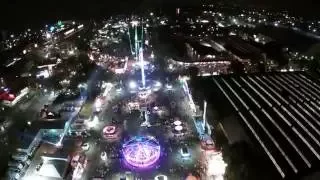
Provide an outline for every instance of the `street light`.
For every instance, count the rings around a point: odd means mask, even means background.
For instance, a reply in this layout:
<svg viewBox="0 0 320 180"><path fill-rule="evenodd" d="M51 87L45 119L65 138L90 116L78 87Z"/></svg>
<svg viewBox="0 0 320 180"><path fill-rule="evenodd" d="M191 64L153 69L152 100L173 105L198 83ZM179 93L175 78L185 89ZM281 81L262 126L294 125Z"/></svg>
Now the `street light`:
<svg viewBox="0 0 320 180"><path fill-rule="evenodd" d="M156 87L158 87L162 86L161 82L157 81L155 84Z"/></svg>
<svg viewBox="0 0 320 180"><path fill-rule="evenodd" d="M49 39L52 37L50 33L48 31L46 34L46 38Z"/></svg>
<svg viewBox="0 0 320 180"><path fill-rule="evenodd" d="M136 82L132 81L130 83L129 81L129 86L131 89L135 89L137 86Z"/></svg>
<svg viewBox="0 0 320 180"><path fill-rule="evenodd" d="M60 139L59 142L54 145L57 147L62 147L62 143Z"/></svg>

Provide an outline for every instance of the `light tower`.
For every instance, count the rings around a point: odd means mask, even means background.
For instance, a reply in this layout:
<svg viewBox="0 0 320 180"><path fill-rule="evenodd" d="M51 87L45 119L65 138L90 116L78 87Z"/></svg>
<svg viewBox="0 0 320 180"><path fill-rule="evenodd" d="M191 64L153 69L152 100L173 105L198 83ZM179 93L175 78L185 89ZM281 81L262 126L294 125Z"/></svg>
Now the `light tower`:
<svg viewBox="0 0 320 180"><path fill-rule="evenodd" d="M137 62L140 64L141 73L141 77L142 87L145 88L145 78L144 65L143 48L143 25L141 22L141 37L139 41L138 34L138 29L137 27L139 23L138 21L132 21L131 24L133 25L135 32L134 40L135 46L135 54Z"/></svg>
<svg viewBox="0 0 320 180"><path fill-rule="evenodd" d="M141 34L141 46L139 50L139 55L141 72L141 76L142 84L143 88L145 88L145 79L144 64L143 49L143 25L141 22L141 28L142 26L141 31L142 31Z"/></svg>
<svg viewBox="0 0 320 180"><path fill-rule="evenodd" d="M143 53L143 49L144 48L140 47L139 52L139 61L141 68L140 66L141 70L141 75L142 85L144 89L145 87L145 77L144 66Z"/></svg>
<svg viewBox="0 0 320 180"><path fill-rule="evenodd" d="M133 26L135 27L135 51L136 59L138 62L139 58L138 60L139 57L138 54L139 50L138 52L139 47L137 46L139 46L138 41L137 26L138 25Z"/></svg>
<svg viewBox="0 0 320 180"><path fill-rule="evenodd" d="M137 31L138 21L135 20L131 22L132 25L134 29L135 33L134 37L135 49L135 53L136 59L138 62L138 57L139 59L138 55L139 51L137 50L139 50L138 37Z"/></svg>

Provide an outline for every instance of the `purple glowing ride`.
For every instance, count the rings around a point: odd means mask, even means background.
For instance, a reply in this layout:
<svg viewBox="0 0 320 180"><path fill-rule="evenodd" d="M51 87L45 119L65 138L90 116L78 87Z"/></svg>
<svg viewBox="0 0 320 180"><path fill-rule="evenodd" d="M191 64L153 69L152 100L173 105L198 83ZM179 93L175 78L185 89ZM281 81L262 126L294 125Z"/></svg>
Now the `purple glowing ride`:
<svg viewBox="0 0 320 180"><path fill-rule="evenodd" d="M150 167L156 163L159 159L160 158L161 150L159 143L154 137L150 136L135 136L128 141L123 144L123 146L122 151L124 156L125 162L132 166L136 168L140 168L142 169Z"/></svg>

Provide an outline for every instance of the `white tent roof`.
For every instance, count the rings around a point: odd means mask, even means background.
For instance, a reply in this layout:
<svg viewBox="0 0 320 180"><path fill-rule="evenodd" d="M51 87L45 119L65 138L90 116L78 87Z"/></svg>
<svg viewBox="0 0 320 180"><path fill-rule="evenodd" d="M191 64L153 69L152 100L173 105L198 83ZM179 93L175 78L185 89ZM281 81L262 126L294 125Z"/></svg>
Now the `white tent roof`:
<svg viewBox="0 0 320 180"><path fill-rule="evenodd" d="M62 178L61 175L53 164L49 163L44 163L38 172L39 174L39 175L48 177L61 178Z"/></svg>

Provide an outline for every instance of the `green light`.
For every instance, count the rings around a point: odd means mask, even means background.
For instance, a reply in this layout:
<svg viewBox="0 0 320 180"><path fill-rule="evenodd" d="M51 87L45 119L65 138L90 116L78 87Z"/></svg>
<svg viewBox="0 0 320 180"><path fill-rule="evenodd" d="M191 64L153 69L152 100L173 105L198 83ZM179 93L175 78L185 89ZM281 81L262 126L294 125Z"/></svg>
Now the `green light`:
<svg viewBox="0 0 320 180"><path fill-rule="evenodd" d="M58 21L57 25L59 25L57 26L61 28L64 27L64 23L63 25L62 21Z"/></svg>

